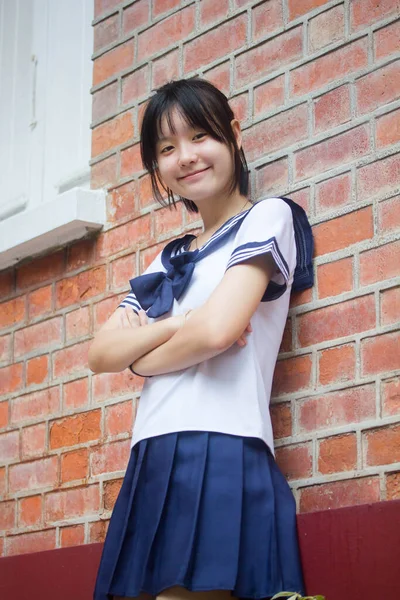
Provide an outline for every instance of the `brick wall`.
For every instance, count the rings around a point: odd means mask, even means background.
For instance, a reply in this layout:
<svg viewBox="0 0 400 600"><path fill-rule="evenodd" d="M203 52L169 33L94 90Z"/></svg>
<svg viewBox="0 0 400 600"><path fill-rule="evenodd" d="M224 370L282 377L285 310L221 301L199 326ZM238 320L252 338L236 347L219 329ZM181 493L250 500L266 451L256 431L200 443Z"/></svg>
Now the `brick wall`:
<svg viewBox="0 0 400 600"><path fill-rule="evenodd" d="M129 436L142 380L127 374L92 376L87 367L87 351L91 337L125 295L128 279L142 271L168 239L199 226L180 206L175 213L157 207L151 199L148 179L141 169L138 147L139 116L150 90L172 77L202 74L232 97L232 104L243 125L245 149L251 166L252 197L286 193L305 207L314 226L316 287L294 297L275 377L272 413L276 431L278 461L291 481L301 512L400 498L400 355L398 324L400 309L398 281L400 258L399 226L400 143L400 0L270 0L259 2L240 0L141 0L135 1L95 0L95 48L93 102L93 187L107 187L108 225L97 239L83 241L0 274L0 375L1 385L0 408L0 530L0 553L7 555L102 540L129 454Z"/></svg>

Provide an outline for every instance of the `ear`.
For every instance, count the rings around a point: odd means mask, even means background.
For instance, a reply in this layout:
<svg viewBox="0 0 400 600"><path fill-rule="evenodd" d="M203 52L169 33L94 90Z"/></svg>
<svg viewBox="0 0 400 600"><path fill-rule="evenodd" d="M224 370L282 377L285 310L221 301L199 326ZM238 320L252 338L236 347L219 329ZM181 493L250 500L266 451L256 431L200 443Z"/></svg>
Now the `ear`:
<svg viewBox="0 0 400 600"><path fill-rule="evenodd" d="M231 126L236 140L237 145L240 151L242 144L242 134L240 124L238 120L234 118L231 122Z"/></svg>

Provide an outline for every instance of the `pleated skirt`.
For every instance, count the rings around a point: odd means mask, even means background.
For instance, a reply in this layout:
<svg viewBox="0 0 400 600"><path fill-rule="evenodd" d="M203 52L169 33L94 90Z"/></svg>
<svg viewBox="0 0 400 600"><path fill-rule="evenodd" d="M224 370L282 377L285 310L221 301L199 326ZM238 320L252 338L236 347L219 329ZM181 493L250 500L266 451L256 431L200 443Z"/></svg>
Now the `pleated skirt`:
<svg viewBox="0 0 400 600"><path fill-rule="evenodd" d="M268 598L281 591L304 592L296 528L295 500L268 447L261 440L207 432L182 432L159 436L139 442L132 450L124 481L114 508L105 542L97 578L94 600L108 600L114 596L136 597L143 591L155 596L171 586L182 586L192 591L217 590L231 590L233 596L241 598Z"/></svg>

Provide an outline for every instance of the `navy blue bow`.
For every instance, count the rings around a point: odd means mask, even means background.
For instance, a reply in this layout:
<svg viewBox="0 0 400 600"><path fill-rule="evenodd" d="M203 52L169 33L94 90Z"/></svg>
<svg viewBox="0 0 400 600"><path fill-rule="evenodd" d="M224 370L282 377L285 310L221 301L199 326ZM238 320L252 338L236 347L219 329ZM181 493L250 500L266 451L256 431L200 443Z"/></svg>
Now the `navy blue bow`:
<svg viewBox="0 0 400 600"><path fill-rule="evenodd" d="M191 252L183 252L168 259L169 264L166 273L162 272L149 273L135 278L130 281L131 288L143 309L146 311L149 317L155 318L171 310L174 299L178 300L184 292L190 281L195 265L194 264L198 254L198 250ZM172 244L176 244L175 240Z"/></svg>

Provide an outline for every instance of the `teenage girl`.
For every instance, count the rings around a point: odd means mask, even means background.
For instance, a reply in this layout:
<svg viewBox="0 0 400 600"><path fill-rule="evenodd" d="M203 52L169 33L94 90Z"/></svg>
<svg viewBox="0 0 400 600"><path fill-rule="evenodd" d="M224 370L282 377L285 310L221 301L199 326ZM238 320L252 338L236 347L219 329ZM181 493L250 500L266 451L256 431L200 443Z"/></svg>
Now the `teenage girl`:
<svg viewBox="0 0 400 600"><path fill-rule="evenodd" d="M96 584L95 600L156 597L180 600L224 600L233 595L240 598L268 598L281 591L304 592L297 540L294 497L273 458L273 439L269 408L271 383L288 311L291 288L303 289L312 285L312 236L304 211L288 199L268 198L253 204L248 198L248 170L242 147L241 131L225 96L207 81L192 79L167 83L154 94L146 107L141 130L142 161L150 175L155 198L173 207L178 196L189 211L200 213L205 228L199 236L186 235L168 244L143 275L131 280L131 292L95 337L89 352L89 367L95 372L119 372L129 367L146 378L133 431L132 450L124 481L111 519Z"/></svg>

